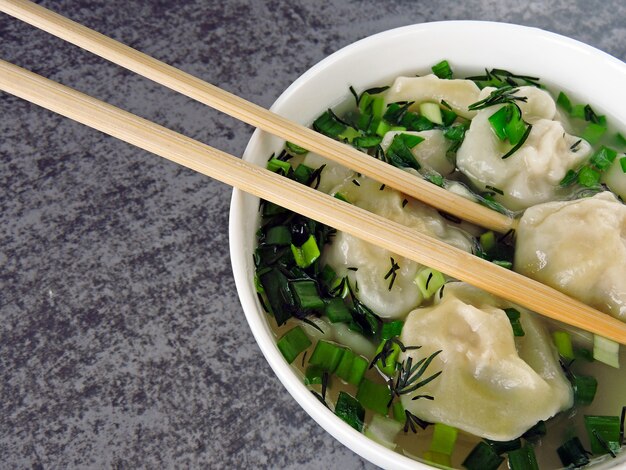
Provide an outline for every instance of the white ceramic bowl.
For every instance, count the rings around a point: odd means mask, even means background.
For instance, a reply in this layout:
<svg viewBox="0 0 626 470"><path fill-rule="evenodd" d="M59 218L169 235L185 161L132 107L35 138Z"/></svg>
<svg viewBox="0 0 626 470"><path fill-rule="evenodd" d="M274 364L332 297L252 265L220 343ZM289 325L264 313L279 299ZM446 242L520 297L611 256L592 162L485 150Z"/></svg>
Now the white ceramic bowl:
<svg viewBox="0 0 626 470"><path fill-rule="evenodd" d="M342 49L314 66L291 85L272 106L272 111L308 126L322 112L346 99L350 84L357 90L390 83L396 76L430 70L431 66L443 59L448 59L455 72L479 74L486 68L501 68L541 78L543 84L565 91L578 102L588 102L622 129L626 128L626 108L625 104L626 64L594 48L571 39L537 29L500 23L460 21L421 24L395 29L366 38ZM235 190L232 199L230 217L230 238L232 263L236 284L245 314L255 338L270 365L287 390L315 421L347 447L378 466L391 469L427 469L432 467L417 462L375 443L343 422L317 400L285 361L277 348L268 320L258 301L253 281L252 253L256 244L255 235L259 222L258 199ZM284 142L257 129L244 152L244 160L264 165L271 154L280 151ZM626 465L626 455L622 454L620 459L611 461L595 468L614 468Z"/></svg>

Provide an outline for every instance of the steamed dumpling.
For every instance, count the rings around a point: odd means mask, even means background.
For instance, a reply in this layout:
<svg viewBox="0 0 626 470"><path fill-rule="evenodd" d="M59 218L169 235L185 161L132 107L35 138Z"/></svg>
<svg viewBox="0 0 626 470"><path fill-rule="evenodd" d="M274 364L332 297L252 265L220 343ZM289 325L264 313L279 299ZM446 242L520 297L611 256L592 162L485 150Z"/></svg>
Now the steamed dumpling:
<svg viewBox="0 0 626 470"><path fill-rule="evenodd" d="M401 318L422 302L421 294L414 281L421 265L391 252L363 241L356 237L339 231L324 252L324 262L330 265L339 276L348 276L353 286L358 285L357 298L382 318ZM381 189L381 184L369 178L355 176L346 180L343 184L333 190L334 194L339 193L350 202L367 210L409 227L420 233L435 237L467 252L472 252L474 240L469 235L448 223L436 210L407 197L405 201L403 194L388 188ZM399 266L392 286L390 290L391 278L384 279L391 267L391 257Z"/></svg>
<svg viewBox="0 0 626 470"><path fill-rule="evenodd" d="M626 206L620 202L609 192L603 192L591 198L562 202L547 203L527 209L520 221L517 236L514 269L518 272L555 288L591 306L626 322Z"/></svg>
<svg viewBox="0 0 626 470"><path fill-rule="evenodd" d="M416 109L420 103L427 102L439 103L444 99L455 113L465 118L471 119L475 115L475 111L469 111L467 107L479 100L480 89L473 81L460 79L441 79L431 74L420 77L398 77L386 92L384 101L388 104L394 102L407 101L416 102L410 109Z"/></svg>
<svg viewBox="0 0 626 470"><path fill-rule="evenodd" d="M312 152L308 152L302 163L311 168L316 169L324 165L324 169L320 172L320 180L317 189L325 193L330 193L331 190L340 184L345 180L352 177L355 173L354 171L334 162Z"/></svg>
<svg viewBox="0 0 626 470"><path fill-rule="evenodd" d="M510 322L503 309L511 305L467 284L455 282L445 285L442 296L434 306L415 310L409 314L403 329L401 339L405 346L421 346L421 350L407 350L402 359L412 356L414 365L418 360L441 350L426 371L425 378L441 370L441 375L416 391L401 396L404 408L427 422L444 423L481 437L499 441L507 441L518 437L540 420L545 420L572 405L573 399L571 388L560 367L557 354L546 331L535 315L516 307L521 313L520 321L526 334L522 337L514 337ZM415 395L432 395L434 400L422 399L411 400Z"/></svg>
<svg viewBox="0 0 626 470"><path fill-rule="evenodd" d="M406 134L418 136L425 139L410 150L420 165L428 170L433 170L443 176L447 176L454 171L455 166L446 156L447 150L450 145L449 141L444 136L443 131L434 129L430 130L416 132L410 131L391 131L386 133L381 143L381 147L386 152L396 135L401 134Z"/></svg>
<svg viewBox="0 0 626 470"><path fill-rule="evenodd" d="M495 194L494 199L513 211L522 210L533 205L561 198L565 190L558 185L568 170L579 165L589 157L592 148L587 142L581 141L575 145L580 139L565 132L562 123L553 120L556 110L554 101L545 91L532 87L521 87L516 95L528 97L527 103L517 102L521 109L523 119L534 126L523 146L507 159L501 158L511 147L509 143L500 141L493 131L488 118L504 105L498 105L489 107L478 112L472 121L462 144L457 153L456 164L460 171L467 176L474 186L480 191L488 191L490 186L501 190L504 194ZM480 99L486 98L493 89L487 87L481 94Z"/></svg>

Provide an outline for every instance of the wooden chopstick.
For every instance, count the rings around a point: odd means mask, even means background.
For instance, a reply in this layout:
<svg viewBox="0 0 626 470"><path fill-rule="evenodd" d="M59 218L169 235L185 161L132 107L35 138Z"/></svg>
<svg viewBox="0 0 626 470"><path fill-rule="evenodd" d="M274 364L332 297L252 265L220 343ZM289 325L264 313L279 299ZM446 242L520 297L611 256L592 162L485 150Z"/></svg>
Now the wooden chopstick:
<svg viewBox="0 0 626 470"><path fill-rule="evenodd" d="M504 233L516 226L516 220L453 193L365 154L349 146L336 141L199 79L38 5L26 0L0 0L0 10L21 20L178 92L240 120L330 159L438 209L480 226Z"/></svg>
<svg viewBox="0 0 626 470"><path fill-rule="evenodd" d="M444 273L546 316L619 342L626 345L626 324L544 285L396 223L247 162L79 92L4 61L0 61L0 89L94 128L208 176L367 241Z"/></svg>

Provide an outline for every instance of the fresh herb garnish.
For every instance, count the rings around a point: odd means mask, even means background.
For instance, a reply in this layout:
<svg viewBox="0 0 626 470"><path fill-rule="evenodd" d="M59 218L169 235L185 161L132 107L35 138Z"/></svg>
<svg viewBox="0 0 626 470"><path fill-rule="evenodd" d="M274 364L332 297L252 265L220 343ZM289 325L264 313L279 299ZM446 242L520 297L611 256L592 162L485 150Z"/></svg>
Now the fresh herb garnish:
<svg viewBox="0 0 626 470"><path fill-rule="evenodd" d="M442 370L424 379L420 380L424 375L427 369L436 356L442 352L442 350L438 350L426 358L422 358L415 365L411 356L401 363L396 379L389 379L388 384L392 393L392 397L410 393L429 383L440 375Z"/></svg>
<svg viewBox="0 0 626 470"><path fill-rule="evenodd" d="M397 275L396 271L401 268L400 267L395 261L393 257L390 257L391 267L384 277L385 281L386 280L391 277L389 284L388 289L391 290L395 281Z"/></svg>
<svg viewBox="0 0 626 470"><path fill-rule="evenodd" d="M406 433L410 429L413 433L417 433L417 427L422 428L420 429L425 430L431 423L425 421L414 415L407 410L405 410L405 418L404 432Z"/></svg>
<svg viewBox="0 0 626 470"><path fill-rule="evenodd" d="M526 102L528 97L522 96L516 96L515 93L519 91L519 88L511 86L505 86L495 90L486 98L470 105L467 109L472 110L481 110L495 105L513 103L516 101Z"/></svg>

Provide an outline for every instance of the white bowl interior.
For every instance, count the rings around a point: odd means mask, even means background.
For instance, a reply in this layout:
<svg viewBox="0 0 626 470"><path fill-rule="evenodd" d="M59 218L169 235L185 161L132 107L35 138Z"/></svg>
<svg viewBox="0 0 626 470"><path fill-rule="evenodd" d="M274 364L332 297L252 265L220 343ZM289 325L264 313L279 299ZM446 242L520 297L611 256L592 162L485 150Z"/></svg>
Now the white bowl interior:
<svg viewBox="0 0 626 470"><path fill-rule="evenodd" d="M390 83L395 77L405 74L426 73L432 65L446 58L455 70L464 73L481 73L484 68L502 68L527 75L541 77L542 83L565 91L582 102L591 103L596 111L607 115L610 121L622 129L626 128L626 108L624 104L626 76L626 64L594 48L571 39L537 29L501 23L461 21L418 24L387 31L357 42L333 54L306 72L283 93L271 108L274 112L307 126L326 109L344 101L350 84L357 90ZM233 271L242 306L254 336L271 367L292 396L324 429L349 448L373 463L384 468L403 469L430 468L373 442L347 425L321 404L309 391L284 360L278 349L266 315L259 304L253 282L254 267L252 257L255 246L255 233L259 222L258 199L235 190L232 198L230 216L230 242ZM263 166L271 154L281 150L283 141L257 129L249 143L242 158ZM613 468L624 465L626 457L624 453L618 458L593 468Z"/></svg>

